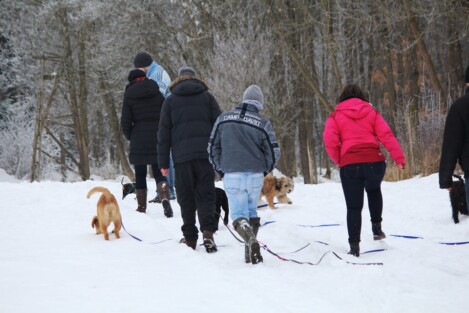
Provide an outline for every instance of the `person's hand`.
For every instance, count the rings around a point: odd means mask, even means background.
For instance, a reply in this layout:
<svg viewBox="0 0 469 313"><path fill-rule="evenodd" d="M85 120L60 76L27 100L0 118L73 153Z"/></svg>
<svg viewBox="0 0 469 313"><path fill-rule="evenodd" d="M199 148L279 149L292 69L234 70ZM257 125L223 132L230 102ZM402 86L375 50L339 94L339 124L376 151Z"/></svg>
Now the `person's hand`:
<svg viewBox="0 0 469 313"><path fill-rule="evenodd" d="M160 170L161 174L166 177L169 176L169 169L167 168L163 168L161 169Z"/></svg>
<svg viewBox="0 0 469 313"><path fill-rule="evenodd" d="M404 170L405 166L405 164L398 164L398 166L400 169Z"/></svg>
<svg viewBox="0 0 469 313"><path fill-rule="evenodd" d="M450 187L445 189L449 191L447 192L451 192L451 190L453 188Z"/></svg>

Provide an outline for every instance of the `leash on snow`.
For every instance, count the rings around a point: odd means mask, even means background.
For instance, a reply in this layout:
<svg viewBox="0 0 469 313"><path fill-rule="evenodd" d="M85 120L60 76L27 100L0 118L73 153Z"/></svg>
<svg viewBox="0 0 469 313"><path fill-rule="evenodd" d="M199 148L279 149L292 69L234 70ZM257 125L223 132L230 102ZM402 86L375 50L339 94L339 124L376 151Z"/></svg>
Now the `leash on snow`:
<svg viewBox="0 0 469 313"><path fill-rule="evenodd" d="M121 220L121 225L125 232L131 237L136 240L141 242L145 242L145 241L132 234L128 232L123 223L122 218ZM157 242L149 242L149 244L159 244L164 242L167 241L172 240L169 238L167 239L161 240Z"/></svg>
<svg viewBox="0 0 469 313"><path fill-rule="evenodd" d="M371 262L365 263L351 262L341 258L338 254L331 250L325 252L319 259L316 263L307 261L302 262L297 260L283 257L269 249L267 245L259 241L262 248L282 261L292 262L296 264L305 264L314 266L319 265L327 254L331 253L340 260L352 265L384 265L380 262ZM228 225L225 225L234 238L239 242L244 244L245 242L241 239L237 237ZM290 253L295 253L300 251L304 249L310 245L310 242L308 244ZM374 251L368 251L364 253L371 252L377 252L378 250ZM383 248L378 251L384 250ZM329 244L323 243L327 245Z"/></svg>
<svg viewBox="0 0 469 313"><path fill-rule="evenodd" d="M406 235L391 234L390 236L399 238L410 239L424 239L423 237ZM447 245L462 245L469 244L469 241L461 241L459 242L437 242L438 244Z"/></svg>

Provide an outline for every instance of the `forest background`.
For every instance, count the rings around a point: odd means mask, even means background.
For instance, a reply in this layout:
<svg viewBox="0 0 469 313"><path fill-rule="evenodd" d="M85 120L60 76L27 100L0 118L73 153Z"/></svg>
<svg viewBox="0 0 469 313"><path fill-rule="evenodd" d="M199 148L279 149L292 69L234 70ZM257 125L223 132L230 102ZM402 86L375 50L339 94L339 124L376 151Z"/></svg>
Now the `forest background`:
<svg viewBox="0 0 469 313"><path fill-rule="evenodd" d="M207 84L225 112L241 101L243 91L250 84L260 85L265 95L265 113L273 123L283 153L277 169L289 176L302 176L306 184L317 184L319 175L330 175L332 166L323 146L322 133L325 121L337 102L338 93L346 83L357 83L368 93L370 101L385 117L402 145L407 162L405 171L399 171L390 161L386 180L396 180L437 172L445 117L450 104L463 93L464 69L469 63L469 0L213 0L142 0L134 1L112 0L0 0L0 168L20 179L73 181L89 179L93 174L111 179L122 173L133 179L133 174L127 158L128 145L121 133L119 124L123 93L135 54L145 50L175 78L179 67L191 65Z"/></svg>

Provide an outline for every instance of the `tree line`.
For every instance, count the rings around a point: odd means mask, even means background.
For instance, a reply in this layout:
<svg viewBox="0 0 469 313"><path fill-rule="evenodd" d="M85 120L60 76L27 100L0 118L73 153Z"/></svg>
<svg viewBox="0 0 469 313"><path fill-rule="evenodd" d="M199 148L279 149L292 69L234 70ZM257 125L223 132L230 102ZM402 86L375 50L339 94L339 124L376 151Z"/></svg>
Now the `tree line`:
<svg viewBox="0 0 469 313"><path fill-rule="evenodd" d="M437 171L445 118L449 105L463 93L463 71L469 60L469 2L462 0L237 0L179 0L141 1L105 0L90 1L68 0L3 0L0 18L0 167L19 178L72 180L78 178L85 180L94 175L113 177L120 173L133 177L127 158L128 146L120 131L119 124L122 96L134 55L140 51L149 52L175 79L178 68L184 65L192 66L207 84L225 112L241 101L243 90L252 83L261 86L265 96L265 113L273 123L282 151L278 169L287 176L301 175L306 183L317 183L320 175L330 176L333 166L326 155L322 141L324 122L337 103L337 96L346 83L356 83L368 92L370 101L386 118L402 145L407 161L406 171L400 173L391 164L386 179L404 179L418 174L427 175Z"/></svg>

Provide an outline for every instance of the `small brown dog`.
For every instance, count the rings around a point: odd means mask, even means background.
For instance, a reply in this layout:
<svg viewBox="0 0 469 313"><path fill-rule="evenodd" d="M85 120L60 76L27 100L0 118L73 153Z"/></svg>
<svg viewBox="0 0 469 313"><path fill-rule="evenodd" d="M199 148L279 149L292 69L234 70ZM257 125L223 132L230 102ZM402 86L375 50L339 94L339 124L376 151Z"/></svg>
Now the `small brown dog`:
<svg viewBox="0 0 469 313"><path fill-rule="evenodd" d="M97 216L94 216L91 223L91 226L96 229L96 234L100 234L103 233L105 240L109 240L109 236L107 228L112 223L114 224L114 228L113 232L118 240L120 238L119 233L121 226L121 216L118 204L113 194L107 189L103 187L94 187L87 193L87 198L90 198L93 194L97 192L101 192L102 194L99 199L97 205Z"/></svg>
<svg viewBox="0 0 469 313"><path fill-rule="evenodd" d="M292 192L294 189L294 183L292 179L287 177L282 177L266 176L264 179L264 184L261 193L261 197L263 196L265 197L269 207L272 209L276 209L274 202L274 197L277 197L279 203L293 204L292 200L287 197L287 194Z"/></svg>

